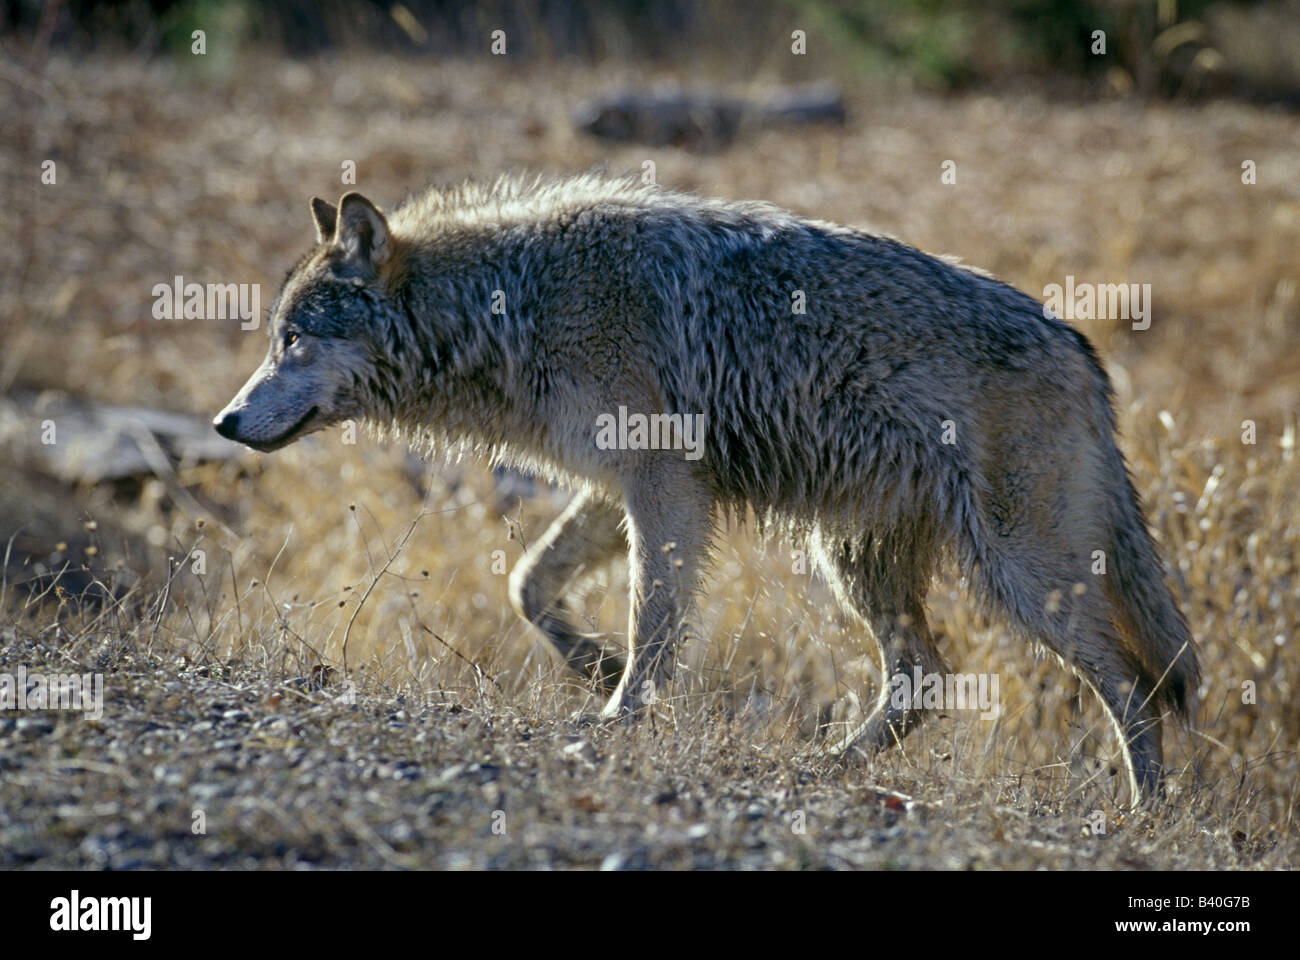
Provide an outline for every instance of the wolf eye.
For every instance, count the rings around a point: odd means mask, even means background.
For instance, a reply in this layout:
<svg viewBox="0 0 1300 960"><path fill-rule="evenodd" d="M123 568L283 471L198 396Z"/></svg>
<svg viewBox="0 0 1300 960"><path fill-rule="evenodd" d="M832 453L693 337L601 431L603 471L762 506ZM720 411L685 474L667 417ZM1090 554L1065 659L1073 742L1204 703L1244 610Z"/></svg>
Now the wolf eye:
<svg viewBox="0 0 1300 960"><path fill-rule="evenodd" d="M299 339L299 333L291 331L285 334L284 343L285 348L292 347Z"/></svg>

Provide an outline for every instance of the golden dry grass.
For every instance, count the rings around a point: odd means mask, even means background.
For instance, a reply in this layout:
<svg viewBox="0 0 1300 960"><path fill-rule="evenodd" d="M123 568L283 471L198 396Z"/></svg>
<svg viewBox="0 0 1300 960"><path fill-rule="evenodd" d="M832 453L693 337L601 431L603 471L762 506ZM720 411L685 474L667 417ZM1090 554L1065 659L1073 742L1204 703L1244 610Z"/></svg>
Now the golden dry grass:
<svg viewBox="0 0 1300 960"><path fill-rule="evenodd" d="M714 157L604 145L580 137L569 121L579 99L648 78L626 67L601 70L341 59L296 63L257 58L195 70L171 64L51 61L45 77L0 84L0 110L14 122L0 149L0 189L15 241L2 246L3 386L24 385L209 414L222 406L260 359L265 340L233 324L153 321L150 289L171 279L263 283L264 299L312 237L306 198L341 194L340 163L356 161L359 188L385 206L428 183L511 170L637 169L653 159L661 184L705 193L768 200L810 216L867 226L987 269L1033 294L1071 274L1082 281L1151 283L1155 299L1152 329L1134 332L1126 322L1082 321L1116 382L1124 448L1199 647L1206 680L1194 729L1166 733L1174 807L1144 820L1146 863L1177 866L1294 866L1300 735L1300 531L1295 413L1300 406L1300 325L1296 252L1300 247L1300 118L1238 104L1189 106L1048 102L1029 94L946 99L855 90L848 128L765 134ZM194 544L210 552L206 576L179 569L154 642L197 658L238 655L281 677L340 660L344 635L363 693L450 697L487 713L554 719L593 702L510 612L496 550L510 563L560 508L556 497L504 503L478 465L433 466L425 499L402 451L368 441L345 447L331 433L263 459L252 472L202 466L179 478L213 511L202 530L153 483L139 502L111 505L116 523L180 557ZM742 739L778 766L791 761L831 699L873 683L860 633L814 579L794 571L789 544L757 545L741 530L722 544L703 611L703 637L683 652L684 669L654 731L638 733L644 757L698 748L719 757ZM1068 776L1071 737L1101 725L1094 703L1072 714L1074 686L1053 661L1038 659L967 605L955 581L939 581L930 596L934 624L956 669L999 673L1005 715L995 722L943 715L867 771L870 779L979 820L984 840L1006 811L1047 811L1075 827L1095 808L1126 825L1108 768L1115 742L1105 733L1098 776L1087 784ZM589 621L617 638L626 612L622 572L587 599ZM58 185L36 184L41 160L57 160ZM84 491L67 501L70 530L92 496ZM957 185L940 184L942 161L957 162ZM1257 164L1258 184L1240 182L1244 160ZM1243 444L1243 420L1256 423L1257 443ZM25 519L3 516L5 538Z"/></svg>

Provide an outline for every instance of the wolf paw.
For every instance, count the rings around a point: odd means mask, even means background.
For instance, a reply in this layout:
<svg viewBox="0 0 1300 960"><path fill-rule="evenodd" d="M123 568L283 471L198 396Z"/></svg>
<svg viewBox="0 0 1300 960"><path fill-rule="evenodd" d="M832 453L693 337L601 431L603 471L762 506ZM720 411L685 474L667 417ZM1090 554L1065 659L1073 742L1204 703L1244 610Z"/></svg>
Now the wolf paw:
<svg viewBox="0 0 1300 960"><path fill-rule="evenodd" d="M567 722L579 728L592 728L609 727L618 723L620 718L616 717L609 717L599 713L593 713L578 711L569 715Z"/></svg>

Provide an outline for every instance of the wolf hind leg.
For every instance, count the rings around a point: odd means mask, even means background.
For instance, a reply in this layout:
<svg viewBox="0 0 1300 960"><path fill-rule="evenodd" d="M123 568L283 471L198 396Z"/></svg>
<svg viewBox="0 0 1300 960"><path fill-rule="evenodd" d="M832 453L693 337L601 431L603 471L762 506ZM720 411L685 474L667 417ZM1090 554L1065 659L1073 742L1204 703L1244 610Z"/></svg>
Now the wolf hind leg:
<svg viewBox="0 0 1300 960"><path fill-rule="evenodd" d="M947 674L948 667L927 624L924 599L932 568L928 537L897 534L882 536L871 535L856 542L843 541L825 548L819 543L814 546L833 589L843 605L858 615L875 638L882 680L875 705L866 717L817 752L824 757L866 756L898 743L923 720L923 711L915 707L910 697L893 698L893 678L901 676L911 683L918 668L924 674Z"/></svg>
<svg viewBox="0 0 1300 960"><path fill-rule="evenodd" d="M1196 685L1195 650L1179 655L1179 647L1191 638L1162 579L1162 572L1120 455L1114 445L1112 420L1101 379L1089 387L1084 379L1084 396L1061 397L1065 404L1043 403L1043 415L1023 422L1023 428L988 437L982 471L986 484L968 494L962 566L981 597L1004 612L1019 634L1056 654L1099 699L1119 737L1133 805L1159 794L1163 760L1161 740L1161 707L1183 700L1177 691ZM1160 662L1171 664L1162 683Z"/></svg>
<svg viewBox="0 0 1300 960"><path fill-rule="evenodd" d="M579 583L618 556L626 555L627 541L621 527L623 511L588 493L580 492L516 564L509 579L509 599L520 617L538 628L558 652L566 665L595 683L602 691L609 692L616 686L626 667L622 658L605 651L597 639L574 628L568 596Z"/></svg>
<svg viewBox="0 0 1300 960"><path fill-rule="evenodd" d="M1098 697L1115 730L1124 756L1131 802L1134 807L1160 794L1163 762L1161 712L1153 694L1155 680L1126 646L1117 626L1118 613L1104 591L1071 571L1065 561L1069 555L1062 544L1056 550L1037 540L1032 547L1023 542L1017 559L985 557L983 573L987 593L1026 637L1040 640ZM1036 557L1026 554L1036 549Z"/></svg>

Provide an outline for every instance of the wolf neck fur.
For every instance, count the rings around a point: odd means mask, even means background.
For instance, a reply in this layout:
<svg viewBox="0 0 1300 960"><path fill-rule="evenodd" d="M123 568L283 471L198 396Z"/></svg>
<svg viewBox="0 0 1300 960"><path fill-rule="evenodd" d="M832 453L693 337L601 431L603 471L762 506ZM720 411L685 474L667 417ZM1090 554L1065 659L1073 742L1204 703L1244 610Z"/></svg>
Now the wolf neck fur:
<svg viewBox="0 0 1300 960"><path fill-rule="evenodd" d="M520 461L543 452L524 399L537 396L539 372L531 364L521 365L509 358L532 355L511 342L528 336L519 311L512 304L501 314L491 312L492 298L510 268L486 260L477 266L446 271L434 281L403 278L389 290L385 349L398 360L389 390L370 391L375 404L372 420L383 432L406 436L416 445L439 446L485 455L494 461ZM482 316L472 316L456 310L439 311L438 303L483 303Z"/></svg>

